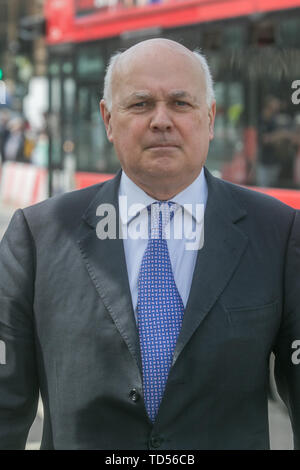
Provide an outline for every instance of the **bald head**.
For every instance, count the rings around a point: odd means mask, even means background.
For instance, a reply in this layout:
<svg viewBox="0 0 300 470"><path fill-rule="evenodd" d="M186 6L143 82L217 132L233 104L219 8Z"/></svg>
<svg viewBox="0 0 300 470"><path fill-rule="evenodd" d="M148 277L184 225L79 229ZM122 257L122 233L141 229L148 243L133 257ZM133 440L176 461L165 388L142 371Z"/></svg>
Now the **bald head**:
<svg viewBox="0 0 300 470"><path fill-rule="evenodd" d="M193 61L195 61L194 55L191 51L181 44L169 39L161 38L155 38L140 42L134 45L121 54L119 64L122 64L122 61L125 62L130 59L136 57L155 56L160 54L162 50L168 51L171 54L178 54L183 56L188 57Z"/></svg>
<svg viewBox="0 0 300 470"><path fill-rule="evenodd" d="M149 61L153 63L158 63L161 61L163 66L166 57L176 55L181 61L182 65L189 74L192 69L199 74L199 87L204 78L206 97L206 101L209 108L214 100L213 81L206 59L199 51L191 51L181 44L171 40L163 38L156 38L143 41L131 47L124 52L118 52L112 56L106 71L104 82L104 90L103 97L108 110L111 110L113 99L113 94L118 84L132 65L142 64Z"/></svg>

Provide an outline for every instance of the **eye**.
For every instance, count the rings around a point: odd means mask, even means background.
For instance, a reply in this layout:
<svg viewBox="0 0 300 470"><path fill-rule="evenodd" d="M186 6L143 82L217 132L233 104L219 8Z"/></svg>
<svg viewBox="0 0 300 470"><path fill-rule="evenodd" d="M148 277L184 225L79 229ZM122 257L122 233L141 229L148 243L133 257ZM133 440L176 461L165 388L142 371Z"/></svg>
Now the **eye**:
<svg viewBox="0 0 300 470"><path fill-rule="evenodd" d="M137 108L141 108L145 107L147 103L144 101L142 102L138 102L133 104L132 107Z"/></svg>
<svg viewBox="0 0 300 470"><path fill-rule="evenodd" d="M185 101L180 100L176 100L175 102L176 106L182 107L187 106L189 106L189 103Z"/></svg>

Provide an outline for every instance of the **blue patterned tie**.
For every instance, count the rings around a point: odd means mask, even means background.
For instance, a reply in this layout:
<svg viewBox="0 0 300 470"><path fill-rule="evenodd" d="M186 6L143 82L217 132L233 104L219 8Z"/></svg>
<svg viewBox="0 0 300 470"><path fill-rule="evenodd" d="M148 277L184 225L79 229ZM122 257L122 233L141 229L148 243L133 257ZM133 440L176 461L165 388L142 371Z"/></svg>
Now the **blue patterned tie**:
<svg viewBox="0 0 300 470"><path fill-rule="evenodd" d="M166 225L171 219L174 214L174 203L155 203L148 207L149 214L151 211L151 233L141 264L138 282L138 297L137 308L138 324L143 370L143 389L146 408L150 419L154 422L164 391L178 335L181 328L184 308L183 303L175 283L166 240L165 229Z"/></svg>

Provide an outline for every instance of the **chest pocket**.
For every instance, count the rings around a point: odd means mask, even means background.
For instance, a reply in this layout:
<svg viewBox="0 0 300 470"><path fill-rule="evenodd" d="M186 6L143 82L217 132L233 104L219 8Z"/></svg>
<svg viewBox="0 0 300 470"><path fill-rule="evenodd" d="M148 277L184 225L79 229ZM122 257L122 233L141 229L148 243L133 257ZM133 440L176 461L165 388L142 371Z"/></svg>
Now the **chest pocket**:
<svg viewBox="0 0 300 470"><path fill-rule="evenodd" d="M239 326L251 327L258 328L264 325L275 326L280 323L281 317L280 319L279 302L277 301L261 306L245 307L240 308L232 307L225 307L226 313L227 311L229 325L238 327Z"/></svg>

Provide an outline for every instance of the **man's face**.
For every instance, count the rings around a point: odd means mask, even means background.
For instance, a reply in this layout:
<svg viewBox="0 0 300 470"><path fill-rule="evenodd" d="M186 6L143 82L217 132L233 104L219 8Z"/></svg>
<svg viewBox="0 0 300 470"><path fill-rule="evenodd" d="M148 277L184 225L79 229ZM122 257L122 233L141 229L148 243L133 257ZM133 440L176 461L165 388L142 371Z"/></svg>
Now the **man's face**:
<svg viewBox="0 0 300 470"><path fill-rule="evenodd" d="M184 51L168 46L157 44L151 47L138 48L137 52L121 59L113 76L112 91L113 99L111 113L107 111L102 100L101 111L106 126L108 138L114 145L117 155L126 174L137 184L150 194L152 188L160 184L174 187L175 194L190 184L199 174L206 158L210 141L213 137L213 127L215 112L215 103L209 111L206 101L205 82L201 66L195 58Z"/></svg>

